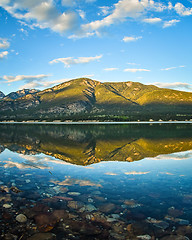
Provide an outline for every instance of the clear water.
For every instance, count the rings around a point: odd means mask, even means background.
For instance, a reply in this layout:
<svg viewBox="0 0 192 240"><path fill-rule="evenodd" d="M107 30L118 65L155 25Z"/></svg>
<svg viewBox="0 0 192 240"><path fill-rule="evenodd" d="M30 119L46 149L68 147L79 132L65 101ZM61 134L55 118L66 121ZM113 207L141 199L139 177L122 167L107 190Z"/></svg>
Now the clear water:
<svg viewBox="0 0 192 240"><path fill-rule="evenodd" d="M1 124L0 129L0 207L2 213L0 217L0 233L2 239L115 239L192 239L192 144L192 124L147 124L143 125L135 124L126 125L122 124L98 125L27 125ZM24 222L19 222L17 216L21 214L26 215Z"/></svg>

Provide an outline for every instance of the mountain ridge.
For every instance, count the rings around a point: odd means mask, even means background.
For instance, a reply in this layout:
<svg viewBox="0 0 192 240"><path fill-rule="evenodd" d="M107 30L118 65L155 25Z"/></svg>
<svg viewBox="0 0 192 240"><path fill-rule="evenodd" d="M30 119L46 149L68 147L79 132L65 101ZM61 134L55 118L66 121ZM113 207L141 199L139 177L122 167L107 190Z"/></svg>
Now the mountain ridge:
<svg viewBox="0 0 192 240"><path fill-rule="evenodd" d="M78 79L74 79L44 90L25 95L15 99L0 99L0 120L7 120L11 119L28 120L87 120L91 119L106 120L146 120L150 118L158 119L163 117L166 121L176 117L187 119L192 119L192 93L162 88L152 85L147 85L137 82L101 82L86 78L80 78Z"/></svg>
<svg viewBox="0 0 192 240"><path fill-rule="evenodd" d="M41 90L33 89L21 89L23 90L19 90L15 92L10 92L10 93L6 95L2 92L0 90L0 99L7 100L13 100L17 99L21 97L23 97L29 94L34 94L40 91Z"/></svg>

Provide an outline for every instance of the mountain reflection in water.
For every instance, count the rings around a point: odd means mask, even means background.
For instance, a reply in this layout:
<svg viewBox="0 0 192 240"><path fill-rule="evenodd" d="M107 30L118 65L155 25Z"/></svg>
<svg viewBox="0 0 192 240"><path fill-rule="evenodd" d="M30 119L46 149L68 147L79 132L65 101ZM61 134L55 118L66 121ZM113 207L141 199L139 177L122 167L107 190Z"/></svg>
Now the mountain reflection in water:
<svg viewBox="0 0 192 240"><path fill-rule="evenodd" d="M143 159L147 157L155 157L159 155L185 151L192 149L192 137L191 132L192 128L191 124L177 124L169 125L164 124L128 125L107 125L102 125L31 125L0 125L0 152L7 148L11 151L28 155L34 155L39 153L43 153L76 165L88 165L104 161L126 161L131 162Z"/></svg>
<svg viewBox="0 0 192 240"><path fill-rule="evenodd" d="M150 124L140 125L128 124L123 125L115 124L91 125L87 124L81 125L48 125L0 124L0 213L0 239L5 240L119 240L187 240L192 239L192 191L191 187L192 177L191 171L192 167L192 124Z"/></svg>

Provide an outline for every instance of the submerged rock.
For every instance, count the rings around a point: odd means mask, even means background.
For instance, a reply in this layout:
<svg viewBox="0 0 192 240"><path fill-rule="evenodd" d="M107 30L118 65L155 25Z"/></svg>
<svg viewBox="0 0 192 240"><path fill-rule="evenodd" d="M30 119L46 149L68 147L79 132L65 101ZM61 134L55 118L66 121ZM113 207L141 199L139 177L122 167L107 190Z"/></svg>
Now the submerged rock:
<svg viewBox="0 0 192 240"><path fill-rule="evenodd" d="M11 208L13 206L9 204L4 204L3 207L7 209Z"/></svg>
<svg viewBox="0 0 192 240"><path fill-rule="evenodd" d="M15 193L18 193L23 192L15 186L12 186L10 189L11 191Z"/></svg>
<svg viewBox="0 0 192 240"><path fill-rule="evenodd" d="M77 232L86 236L87 236L91 235L89 236L97 235L101 233L101 229L93 224L85 222L83 222L73 221L71 225L72 230L73 232Z"/></svg>
<svg viewBox="0 0 192 240"><path fill-rule="evenodd" d="M85 206L85 210L89 212L96 211L98 209L94 206L95 205L89 204Z"/></svg>
<svg viewBox="0 0 192 240"><path fill-rule="evenodd" d="M69 208L78 209L84 206L85 205L81 202L75 201L69 201L67 205Z"/></svg>
<svg viewBox="0 0 192 240"><path fill-rule="evenodd" d="M179 219L178 223L181 225L189 225L189 221L184 219Z"/></svg>
<svg viewBox="0 0 192 240"><path fill-rule="evenodd" d="M168 223L164 221L159 221L161 222L154 223L154 227L155 226L164 230L168 228L169 227L169 223Z"/></svg>
<svg viewBox="0 0 192 240"><path fill-rule="evenodd" d="M176 209L174 208L176 207L170 207L168 210L168 214L173 217L178 217L182 215L183 215L183 211Z"/></svg>
<svg viewBox="0 0 192 240"><path fill-rule="evenodd" d="M145 240L151 240L151 236L149 235L139 235L141 236L137 236L138 239Z"/></svg>
<svg viewBox="0 0 192 240"><path fill-rule="evenodd" d="M56 235L52 233L38 233L28 238L27 240L52 240L56 239Z"/></svg>
<svg viewBox="0 0 192 240"><path fill-rule="evenodd" d="M106 203L108 204L101 205L99 208L101 212L105 212L106 213L110 212L115 209L115 204L111 203Z"/></svg>
<svg viewBox="0 0 192 240"><path fill-rule="evenodd" d="M5 235L3 239L4 240L17 240L18 238L19 237L10 233L9 233L5 234Z"/></svg>
<svg viewBox="0 0 192 240"><path fill-rule="evenodd" d="M17 215L16 219L18 222L23 223L27 222L27 218L24 214L21 214Z"/></svg>
<svg viewBox="0 0 192 240"><path fill-rule="evenodd" d="M78 196L82 193L76 192L68 192L67 194L71 196Z"/></svg>

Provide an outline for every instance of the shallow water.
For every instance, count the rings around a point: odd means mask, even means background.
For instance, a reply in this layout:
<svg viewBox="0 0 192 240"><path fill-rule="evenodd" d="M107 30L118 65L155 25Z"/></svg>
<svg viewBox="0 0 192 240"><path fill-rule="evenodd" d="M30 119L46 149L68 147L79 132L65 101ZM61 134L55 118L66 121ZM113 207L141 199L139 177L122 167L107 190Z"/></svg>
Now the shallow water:
<svg viewBox="0 0 192 240"><path fill-rule="evenodd" d="M36 125L0 124L0 207L2 213L0 217L0 233L2 239L119 239L192 239L192 190L191 186L192 178L192 124L172 124L148 124L142 125L134 124L126 125L122 124L98 125ZM22 222L18 218L19 213L25 215Z"/></svg>

